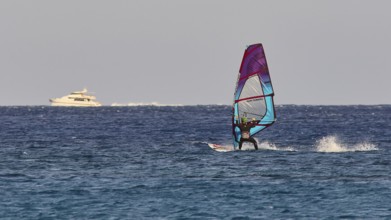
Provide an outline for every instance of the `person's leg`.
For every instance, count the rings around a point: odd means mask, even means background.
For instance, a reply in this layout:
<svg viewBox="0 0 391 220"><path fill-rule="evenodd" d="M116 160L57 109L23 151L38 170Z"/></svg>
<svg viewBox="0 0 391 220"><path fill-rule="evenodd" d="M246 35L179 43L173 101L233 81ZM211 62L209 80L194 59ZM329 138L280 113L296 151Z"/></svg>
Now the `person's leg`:
<svg viewBox="0 0 391 220"><path fill-rule="evenodd" d="M257 141L253 138L252 137L249 139L254 145L254 147L257 151L258 149Z"/></svg>
<svg viewBox="0 0 391 220"><path fill-rule="evenodd" d="M243 142L243 140L244 139L240 138L239 145L239 150L241 150Z"/></svg>

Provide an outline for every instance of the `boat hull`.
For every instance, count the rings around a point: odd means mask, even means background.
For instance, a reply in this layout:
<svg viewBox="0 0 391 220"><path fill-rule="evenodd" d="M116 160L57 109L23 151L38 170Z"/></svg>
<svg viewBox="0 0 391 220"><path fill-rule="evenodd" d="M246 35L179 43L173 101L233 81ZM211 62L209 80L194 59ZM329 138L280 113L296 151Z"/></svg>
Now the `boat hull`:
<svg viewBox="0 0 391 220"><path fill-rule="evenodd" d="M51 99L50 102L51 102L51 106L58 106L75 107L96 107L103 106L100 103L96 102L76 102L78 101L72 102L66 102L56 101Z"/></svg>

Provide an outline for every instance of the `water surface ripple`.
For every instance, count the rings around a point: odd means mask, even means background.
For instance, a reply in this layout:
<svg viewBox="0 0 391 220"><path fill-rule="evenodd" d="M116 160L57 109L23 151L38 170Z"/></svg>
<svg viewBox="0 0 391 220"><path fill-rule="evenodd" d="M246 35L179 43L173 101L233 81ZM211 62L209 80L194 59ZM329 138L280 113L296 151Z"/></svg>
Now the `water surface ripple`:
<svg viewBox="0 0 391 220"><path fill-rule="evenodd" d="M301 106L290 105L276 107L278 120L272 127L257 135L261 150L222 153L211 150L206 143L231 144L230 106L197 106L161 107L151 106L84 108L71 108L40 106L32 107L0 107L0 216L5 219L258 219L313 219L356 218L391 219L391 106Z"/></svg>

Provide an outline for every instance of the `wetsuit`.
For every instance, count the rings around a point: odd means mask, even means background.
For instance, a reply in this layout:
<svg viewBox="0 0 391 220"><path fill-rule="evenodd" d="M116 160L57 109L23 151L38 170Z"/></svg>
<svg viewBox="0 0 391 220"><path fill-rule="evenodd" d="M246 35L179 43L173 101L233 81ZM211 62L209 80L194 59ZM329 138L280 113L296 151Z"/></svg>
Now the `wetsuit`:
<svg viewBox="0 0 391 220"><path fill-rule="evenodd" d="M253 143L256 150L258 150L258 146L256 140L252 137L250 135L250 129L256 126L256 124L260 121L259 120L248 122L247 123L239 124L238 127L240 128L241 132L241 136L239 144L239 151L242 147L243 142L249 142Z"/></svg>

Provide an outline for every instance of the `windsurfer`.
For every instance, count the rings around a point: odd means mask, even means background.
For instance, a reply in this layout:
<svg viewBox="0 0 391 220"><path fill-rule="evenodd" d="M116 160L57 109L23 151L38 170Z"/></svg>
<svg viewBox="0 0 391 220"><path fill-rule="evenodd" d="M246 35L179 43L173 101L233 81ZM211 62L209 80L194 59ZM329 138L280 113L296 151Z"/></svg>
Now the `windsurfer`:
<svg viewBox="0 0 391 220"><path fill-rule="evenodd" d="M250 142L254 144L254 147L257 151L258 149L257 141L254 138L250 136L250 129L256 126L260 121L261 120L255 120L255 118L253 118L251 122L248 122L246 117L242 117L241 119L241 123L237 126L239 127L241 132L241 136L239 144L239 150L241 150L243 142Z"/></svg>

